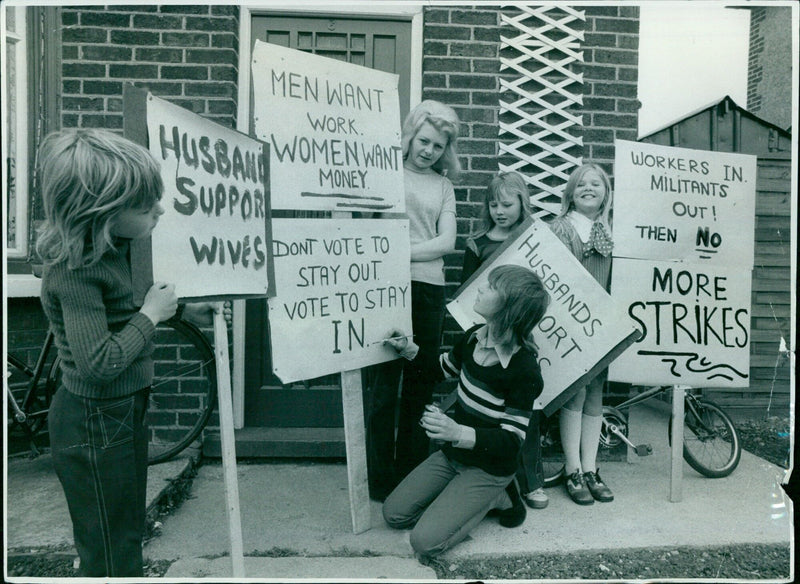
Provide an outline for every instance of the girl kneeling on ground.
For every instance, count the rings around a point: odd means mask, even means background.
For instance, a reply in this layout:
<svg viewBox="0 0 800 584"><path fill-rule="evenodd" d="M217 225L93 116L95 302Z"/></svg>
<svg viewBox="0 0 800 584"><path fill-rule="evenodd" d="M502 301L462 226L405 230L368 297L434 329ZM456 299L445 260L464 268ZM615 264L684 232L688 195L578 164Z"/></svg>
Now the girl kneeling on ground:
<svg viewBox="0 0 800 584"><path fill-rule="evenodd" d="M487 283L479 287L473 310L486 319L486 324L473 326L463 334L451 351L440 356L441 371L448 377L459 376L458 398L452 419L433 405L427 406L420 423L430 439L444 442L442 449L432 454L409 474L386 499L382 510L385 520L393 528L412 528L410 542L415 552L423 557L436 556L464 539L489 511L498 510L501 526L514 527L524 522L526 511L513 480L534 401L542 391L543 383L530 333L545 313L550 299L540 279L527 268L507 265L493 268ZM392 331L387 342L406 358L414 359L417 347L398 331Z"/></svg>

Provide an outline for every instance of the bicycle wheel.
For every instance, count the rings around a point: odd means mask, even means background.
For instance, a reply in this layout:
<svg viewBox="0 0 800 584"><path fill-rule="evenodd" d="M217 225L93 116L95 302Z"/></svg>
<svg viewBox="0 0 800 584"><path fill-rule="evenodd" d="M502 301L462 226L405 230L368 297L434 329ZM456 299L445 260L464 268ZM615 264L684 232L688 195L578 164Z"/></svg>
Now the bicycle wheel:
<svg viewBox="0 0 800 584"><path fill-rule="evenodd" d="M59 385L61 376L60 358L48 359L51 346L48 342L43 349L42 364L32 369L13 355L7 354L9 376L7 380L7 390L12 394L17 405L24 413L24 419L16 417L16 412L11 403L8 404L8 413L9 439L15 438L11 433L24 435L28 440L36 442L31 446L47 446L47 416L52 399ZM35 378L35 388L30 390ZM40 372L41 377L36 377L36 371Z"/></svg>
<svg viewBox="0 0 800 584"><path fill-rule="evenodd" d="M157 325L154 341L154 376L149 405L148 416L150 434L148 463L153 464L167 461L183 450L199 437L211 416L216 401L216 372L214 352L210 343L201 331L190 323L180 320L168 320Z"/></svg>
<svg viewBox="0 0 800 584"><path fill-rule="evenodd" d="M725 412L711 401L693 398L686 401L684 417L684 438L683 455L688 464L699 473L709 478L721 478L730 475L739 463L741 455L741 445L733 422ZM670 445L672 433L672 421L670 421Z"/></svg>

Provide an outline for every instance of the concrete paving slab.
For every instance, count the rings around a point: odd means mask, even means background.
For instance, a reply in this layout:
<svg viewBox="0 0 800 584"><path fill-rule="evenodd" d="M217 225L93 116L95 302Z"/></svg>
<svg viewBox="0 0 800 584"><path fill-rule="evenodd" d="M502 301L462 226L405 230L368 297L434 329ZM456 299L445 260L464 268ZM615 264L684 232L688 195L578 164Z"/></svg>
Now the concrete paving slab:
<svg viewBox="0 0 800 584"><path fill-rule="evenodd" d="M369 574L371 579L385 579L392 582L403 580L436 580L436 572L431 568L423 566L413 559L387 556L383 557L287 557L279 558L245 557L244 562L245 578L293 579L322 579L329 581L336 579L352 578L354 574ZM225 557L213 559L202 559L196 558L179 560L171 565L164 578L228 578L232 572L231 558Z"/></svg>
<svg viewBox="0 0 800 584"><path fill-rule="evenodd" d="M22 455L7 460L6 501L6 550L22 552L26 549L74 549L72 528L66 500L54 470L50 454L46 453L34 458ZM168 486L170 481L180 476L190 463L190 457L197 457L198 452L186 450L179 458L148 468L147 497L148 507L154 503Z"/></svg>

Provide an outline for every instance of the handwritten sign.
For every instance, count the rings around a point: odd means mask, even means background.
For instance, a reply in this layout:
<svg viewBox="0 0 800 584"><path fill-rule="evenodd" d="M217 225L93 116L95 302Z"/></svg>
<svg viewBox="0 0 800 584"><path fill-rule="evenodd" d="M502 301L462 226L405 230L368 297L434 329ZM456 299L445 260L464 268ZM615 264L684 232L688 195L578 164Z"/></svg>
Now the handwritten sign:
<svg viewBox="0 0 800 584"><path fill-rule="evenodd" d="M615 300L624 304L628 314L642 330L643 337L609 366L609 378L618 381L656 385L686 385L698 387L746 387L749 383L751 270L733 267L619 258L614 260L612 275L612 294Z"/></svg>
<svg viewBox="0 0 800 584"><path fill-rule="evenodd" d="M273 221L274 236L273 245L276 278L280 283L278 295L268 300L273 372L284 383L355 369L397 358L397 352L381 343L391 329L398 329L411 334L410 246L407 219L360 220L340 219L279 219Z"/></svg>
<svg viewBox="0 0 800 584"><path fill-rule="evenodd" d="M473 309L478 287L487 281L489 272L496 266L509 264L527 267L541 278L551 298L548 310L533 332L544 382L544 390L534 405L534 409L543 409L548 416L560 407L579 389L606 367L609 361L630 345L639 334L627 314L592 277L545 223L527 220L460 289L457 296L447 307L460 326L465 329L484 320Z"/></svg>
<svg viewBox="0 0 800 584"><path fill-rule="evenodd" d="M266 296L274 293L271 253L268 146L245 135L214 123L177 106L148 94L146 100L147 131L150 151L160 163L164 187L162 202L164 212L151 238L153 279L175 283L177 295L181 298L192 298Z"/></svg>
<svg viewBox="0 0 800 584"><path fill-rule="evenodd" d="M704 151L617 140L615 162L614 225L615 257L643 258L734 265L753 265L753 240L755 209L756 158L750 155Z"/></svg>
<svg viewBox="0 0 800 584"><path fill-rule="evenodd" d="M253 52L252 63L255 131L257 136L271 146L272 205L274 209L403 212L405 208L398 86L399 76L263 42L257 40Z"/></svg>

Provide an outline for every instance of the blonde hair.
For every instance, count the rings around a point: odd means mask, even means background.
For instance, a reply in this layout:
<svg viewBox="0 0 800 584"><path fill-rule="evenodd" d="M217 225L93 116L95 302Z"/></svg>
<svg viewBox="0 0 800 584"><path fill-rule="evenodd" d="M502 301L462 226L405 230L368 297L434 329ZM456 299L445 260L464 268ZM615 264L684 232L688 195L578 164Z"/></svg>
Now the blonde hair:
<svg viewBox="0 0 800 584"><path fill-rule="evenodd" d="M459 126L460 122L458 116L452 108L435 100L425 100L412 109L406 117L402 126L402 146L403 160L407 158L411 142L425 122L430 124L436 129L447 136L448 142L440 158L432 165L432 169L454 181L462 171L455 147L460 130Z"/></svg>
<svg viewBox="0 0 800 584"><path fill-rule="evenodd" d="M488 282L500 295L504 302L502 308L491 317L495 333L498 338L503 338L510 332L512 338L518 345L536 351L532 331L544 315L550 302L550 297L541 280L534 272L527 268L515 265L502 265L492 269L488 276Z"/></svg>
<svg viewBox="0 0 800 584"><path fill-rule="evenodd" d="M116 248L111 231L111 220L121 211L132 209L149 209L162 197L163 185L157 161L145 148L109 131L96 129L74 129L55 132L47 136L42 143L38 155L41 191L45 220L39 231L36 250L45 263L66 262L71 269L94 264L107 252Z"/></svg>
<svg viewBox="0 0 800 584"><path fill-rule="evenodd" d="M574 203L573 198L577 185L587 172L593 170L598 173L606 191L606 195L600 208L600 212L598 218L609 233L611 233L612 213L612 204L613 200L612 191L610 180L607 174L599 165L592 163L586 163L581 166L572 172L564 188L559 215L563 217L574 208Z"/></svg>
<svg viewBox="0 0 800 584"><path fill-rule="evenodd" d="M520 202L520 214L514 226L518 225L532 214L529 194L527 185L522 175L515 171L497 172L489 184L482 208L479 226L473 237L478 237L490 231L494 226L490 211L490 203L505 197L516 197Z"/></svg>

